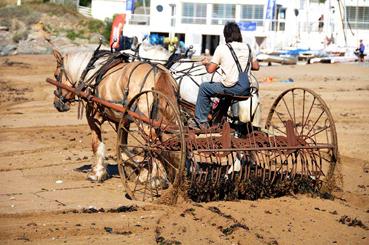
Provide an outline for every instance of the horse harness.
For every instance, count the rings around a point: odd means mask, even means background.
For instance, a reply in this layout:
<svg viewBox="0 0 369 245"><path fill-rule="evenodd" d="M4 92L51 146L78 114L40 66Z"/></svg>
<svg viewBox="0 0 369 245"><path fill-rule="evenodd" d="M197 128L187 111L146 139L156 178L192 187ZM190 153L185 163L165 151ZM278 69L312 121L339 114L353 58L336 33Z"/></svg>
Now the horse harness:
<svg viewBox="0 0 369 245"><path fill-rule="evenodd" d="M62 93L62 87L61 89L63 74L69 83L73 84L70 78L65 70L64 63L64 59L65 58L61 57L61 60L57 60L57 66L60 70L60 71L55 77L56 80L60 86L57 86L55 91L54 89L54 94L58 99L58 103L62 106L66 106L64 105L68 102L71 103L77 101L79 101L79 99L71 98L66 98Z"/></svg>
<svg viewBox="0 0 369 245"><path fill-rule="evenodd" d="M130 57L128 54L122 53L113 53L105 50L99 51L100 45L95 51L92 57L83 72L79 80L76 90L77 95L83 90L90 89L90 93L96 95L94 96L99 97L98 86L103 79L107 72L119 64L123 62L128 62ZM150 74L154 72L154 78L159 70L163 71L165 70L158 65L160 64L152 63L147 61L143 63L138 63L131 71L129 75L127 84L125 88L123 96L121 100L115 101L108 100L109 102L119 104L126 106L128 103L127 99L129 94L129 87L131 83L133 74L138 68L144 64L149 64L152 66L142 79L140 86L139 92L142 92L145 84ZM102 67L86 81L85 80L87 75L89 71L95 68L96 61L106 56L110 56L109 57ZM109 121L109 117L105 107L98 104L97 107L102 117L102 121ZM82 111L83 106L79 105L78 110L78 117L81 118L83 112ZM82 100L78 100L82 103Z"/></svg>

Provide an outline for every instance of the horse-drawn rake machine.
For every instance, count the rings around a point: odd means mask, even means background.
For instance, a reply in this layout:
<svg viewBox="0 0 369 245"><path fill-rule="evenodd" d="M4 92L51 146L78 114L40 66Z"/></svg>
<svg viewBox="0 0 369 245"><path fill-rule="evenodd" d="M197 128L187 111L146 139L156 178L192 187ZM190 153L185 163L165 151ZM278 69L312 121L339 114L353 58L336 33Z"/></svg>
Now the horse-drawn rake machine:
<svg viewBox="0 0 369 245"><path fill-rule="evenodd" d="M188 108L176 99L169 97L158 91L143 91L131 99L127 106L117 105L83 93L78 94L83 98L122 113L117 132L117 161L120 174L127 195L134 200L175 202L179 193L184 193L195 201L203 201L241 199L256 199L260 197L270 197L299 192L319 192L324 188L329 191L332 186L334 178L333 174L338 158L337 138L334 122L327 106L320 96L308 89L292 88L282 93L274 102L267 117L265 128L257 128L247 124L243 125L243 135L235 137L233 122L226 116L227 112L223 111L223 115L217 123L213 122L209 128L193 129L187 126ZM76 90L49 80L49 82L73 92Z"/></svg>
<svg viewBox="0 0 369 245"><path fill-rule="evenodd" d="M267 119L265 129L254 128L249 125L244 125L246 132L240 137L235 137L234 131L226 118L220 123L209 128L193 130L186 126L182 105L155 91L142 92L132 99L125 111L119 126L117 147L119 168L126 191L131 198L139 200L153 200L164 197L166 192L174 193L174 200L178 191L185 191L192 200L199 201L242 199L256 199L260 197L279 196L293 192L311 192L318 193L322 187L330 188L333 180L333 173L338 157L337 140L334 122L328 108L322 99L311 90L300 88L293 88L282 93L273 104ZM138 108L140 104L146 104L146 111L140 113L151 115L145 121L131 116L129 112ZM151 105L148 101L155 101Z"/></svg>

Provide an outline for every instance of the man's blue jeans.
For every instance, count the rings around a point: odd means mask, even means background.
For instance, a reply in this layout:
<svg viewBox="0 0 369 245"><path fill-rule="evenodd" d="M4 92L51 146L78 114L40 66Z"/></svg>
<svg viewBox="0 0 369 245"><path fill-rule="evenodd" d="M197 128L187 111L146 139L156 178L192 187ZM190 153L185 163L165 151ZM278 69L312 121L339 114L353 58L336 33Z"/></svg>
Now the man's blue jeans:
<svg viewBox="0 0 369 245"><path fill-rule="evenodd" d="M238 96L246 96L250 94L249 82L245 84L241 84L238 81L234 86L230 87L225 87L222 83L218 82L205 82L200 85L199 92L197 99L195 110L195 118L197 122L201 123L208 122L208 115L212 106L210 98L214 96L214 95L218 93L223 94L223 93L232 94Z"/></svg>

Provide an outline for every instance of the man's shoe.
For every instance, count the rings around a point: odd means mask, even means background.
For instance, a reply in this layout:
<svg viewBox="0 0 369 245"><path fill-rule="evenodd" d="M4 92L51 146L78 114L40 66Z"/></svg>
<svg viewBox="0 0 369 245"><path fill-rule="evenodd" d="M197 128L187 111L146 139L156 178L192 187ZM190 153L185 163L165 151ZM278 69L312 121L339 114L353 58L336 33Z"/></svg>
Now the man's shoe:
<svg viewBox="0 0 369 245"><path fill-rule="evenodd" d="M208 122L206 122L200 123L193 119L189 119L188 122L188 127L192 129L198 130L202 130L207 129L210 127Z"/></svg>
<svg viewBox="0 0 369 245"><path fill-rule="evenodd" d="M209 123L207 122L202 122L204 123L200 123L199 126L201 130L209 129L210 127Z"/></svg>
<svg viewBox="0 0 369 245"><path fill-rule="evenodd" d="M199 126L199 125L196 120L195 120L191 118L189 119L187 124L189 128L194 129L200 129Z"/></svg>

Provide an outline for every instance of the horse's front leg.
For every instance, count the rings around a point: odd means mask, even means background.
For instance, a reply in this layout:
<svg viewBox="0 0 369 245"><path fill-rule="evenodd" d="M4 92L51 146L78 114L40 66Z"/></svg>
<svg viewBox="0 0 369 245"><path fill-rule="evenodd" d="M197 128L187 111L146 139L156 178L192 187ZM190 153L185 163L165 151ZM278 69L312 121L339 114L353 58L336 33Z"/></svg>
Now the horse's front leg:
<svg viewBox="0 0 369 245"><path fill-rule="evenodd" d="M108 178L107 168L107 164L105 162L105 145L102 140L101 127L98 120L94 117L88 117L87 119L90 127L92 131L91 130L92 136L92 148L93 152L96 157L96 161L92 164L92 173L88 175L88 179L92 181L102 182Z"/></svg>

